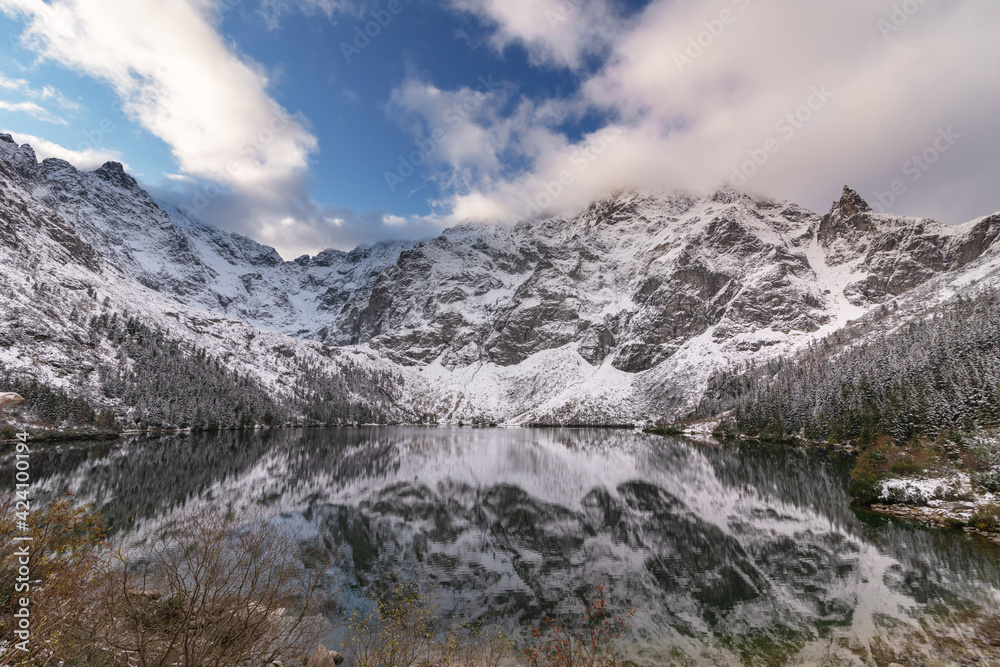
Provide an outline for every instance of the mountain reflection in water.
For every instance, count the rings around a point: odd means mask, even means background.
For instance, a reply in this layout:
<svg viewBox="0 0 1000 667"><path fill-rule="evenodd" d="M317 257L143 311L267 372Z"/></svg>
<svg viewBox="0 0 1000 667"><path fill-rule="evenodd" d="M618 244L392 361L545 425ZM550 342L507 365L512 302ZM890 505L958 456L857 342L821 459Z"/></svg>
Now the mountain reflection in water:
<svg viewBox="0 0 1000 667"><path fill-rule="evenodd" d="M378 581L397 576L436 591L444 607L471 618L522 626L550 615L577 615L579 596L604 581L614 610L637 607L631 647L653 664L679 654L724 661L726 653L760 645L784 654L805 654L819 642L840 641L842 646L873 635L888 624L911 623L922 614L978 605L993 610L1000 585L1000 561L995 550L960 534L926 530L853 513L845 493L845 468L824 457L752 447L719 447L617 430L547 430L387 427L350 429L321 429L136 437L118 445L40 450L32 460L35 484L53 494L69 490L100 508L114 530L156 527L180 509L204 506L264 507L300 531L300 537L331 549L345 580L341 601L349 605L369 595ZM10 461L3 462L3 477L10 476Z"/></svg>

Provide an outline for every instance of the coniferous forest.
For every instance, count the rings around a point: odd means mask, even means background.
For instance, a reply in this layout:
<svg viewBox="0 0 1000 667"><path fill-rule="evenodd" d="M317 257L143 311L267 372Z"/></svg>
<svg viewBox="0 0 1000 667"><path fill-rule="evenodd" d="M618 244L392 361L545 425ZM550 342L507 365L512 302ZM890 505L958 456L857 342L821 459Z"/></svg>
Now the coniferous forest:
<svg viewBox="0 0 1000 667"><path fill-rule="evenodd" d="M108 343L118 352L115 362L101 364L96 370L98 391L89 393L56 387L14 374L0 367L0 386L27 399L21 415L29 421L54 429L88 427L100 430L186 428L197 430L299 424L379 423L388 421L391 410L398 410L393 399L399 379L343 360L337 375L302 358L294 357L295 384L278 391L263 386L254 377L232 370L221 360L133 317L104 314L91 319L89 324L90 344Z"/></svg>
<svg viewBox="0 0 1000 667"><path fill-rule="evenodd" d="M744 434L779 439L793 436L838 442L853 441L865 446L886 435L901 443L919 437L993 425L1000 421L1000 297L993 291L972 298L960 298L886 335L859 337L850 331L841 331L820 342L797 358L776 360L759 367L714 377L694 416L703 417L732 410L725 427Z"/></svg>

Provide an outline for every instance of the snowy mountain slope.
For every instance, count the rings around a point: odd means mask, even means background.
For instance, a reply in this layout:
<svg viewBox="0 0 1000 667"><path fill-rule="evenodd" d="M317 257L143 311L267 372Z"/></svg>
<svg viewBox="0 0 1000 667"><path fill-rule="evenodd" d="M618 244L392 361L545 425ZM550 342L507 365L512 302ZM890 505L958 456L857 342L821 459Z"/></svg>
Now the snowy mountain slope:
<svg viewBox="0 0 1000 667"><path fill-rule="evenodd" d="M957 277L993 245L1000 230L998 215L951 229L930 221L874 215L855 192L848 189L824 218L787 203L756 201L727 189L706 200L677 194L620 195L598 202L577 218L524 223L511 229L474 225L453 229L407 253L378 278L362 332L371 346L406 364L424 364L435 385L450 393L449 413L465 419L476 413L507 421L554 423L626 423L655 420L690 409L715 371L789 354L859 318L896 293L939 275Z"/></svg>
<svg viewBox="0 0 1000 667"><path fill-rule="evenodd" d="M207 226L154 201L116 162L86 173L55 159L37 164L29 146L17 146L8 137L0 142L7 231L41 224L44 262L34 266L14 259L4 268L7 285L61 271L72 273L79 288L110 295L110 308L129 308L211 350L278 390L294 386L295 364L282 364L278 349L290 350L293 358L317 358L335 373L339 359L361 359L359 368L394 376L393 414L442 421L529 423L633 423L669 420L694 406L714 372L791 353L898 298L984 270L1000 238L1000 214L950 228L928 220L876 214L849 188L822 218L790 202L752 199L727 187L706 198L679 192L617 193L598 201L575 216L526 221L513 226L468 222L421 243L385 243L347 253L332 250L286 263L269 247ZM38 349L85 334L74 320L93 316L93 307L62 296L46 304L11 303L12 308L33 308L32 321L51 330L36 341ZM56 369L89 356L90 350L79 348L50 357L43 374L56 381Z"/></svg>
<svg viewBox="0 0 1000 667"><path fill-rule="evenodd" d="M31 182L33 155L28 147L17 147L0 135L0 192L0 368L6 375L28 378L79 394L127 414L132 406L117 405L107 398L101 371L123 364L122 351L113 341L94 335L94 319L106 314L123 322L131 316L169 334L170 339L219 360L240 376L249 377L281 401L294 397L304 367L316 375L333 377L349 375L361 378L381 374L395 378L393 365L357 351L349 353L268 331L203 310L188 307L128 277L79 235L73 224L51 210L24 185ZM400 402L381 398L375 412L395 421L412 418ZM382 391L374 387L351 398L359 404L372 403L372 395ZM177 394L187 391L187 387L175 387ZM60 168L50 162L41 168Z"/></svg>
<svg viewBox="0 0 1000 667"><path fill-rule="evenodd" d="M285 263L275 251L248 238L209 227L173 208L159 204L113 161L93 172L82 172L62 160L48 159L32 168L34 157L28 145L12 150L11 158L24 165L20 172L22 185L49 208L74 225L79 234L114 265L143 284L191 306L214 311L276 331L324 340L326 331L349 329L352 298L363 300L374 277L384 267L395 262L400 252L412 245L408 242L388 242L346 253L329 250L313 258L304 257Z"/></svg>
<svg viewBox="0 0 1000 667"><path fill-rule="evenodd" d="M982 256L1000 237L1000 221L996 215L984 218L956 227L949 227L928 219L915 219L876 213L855 193L845 191L845 195L822 220L817 231L817 239L826 251L827 263L831 265L863 266L868 275L845 287L845 295L855 304L879 303L890 297L898 296L943 272L959 269Z"/></svg>
<svg viewBox="0 0 1000 667"><path fill-rule="evenodd" d="M577 218L522 223L511 229L484 225L462 226L403 254L377 281L358 336L404 361L418 363L440 358L446 366L459 366L483 359L504 367L521 363L533 354L570 344L593 366L610 359L614 367L627 372L647 371L674 353L685 341L720 323L729 335L772 324L788 330L813 331L825 321L820 296L808 282L809 268L803 257L790 249L810 231L805 221L781 217L781 210L763 212L755 203L732 192L722 192L712 201L700 201L685 195L625 195L598 202ZM774 307L764 311L753 295L766 290L773 295ZM719 197L733 197L732 203L719 202Z"/></svg>

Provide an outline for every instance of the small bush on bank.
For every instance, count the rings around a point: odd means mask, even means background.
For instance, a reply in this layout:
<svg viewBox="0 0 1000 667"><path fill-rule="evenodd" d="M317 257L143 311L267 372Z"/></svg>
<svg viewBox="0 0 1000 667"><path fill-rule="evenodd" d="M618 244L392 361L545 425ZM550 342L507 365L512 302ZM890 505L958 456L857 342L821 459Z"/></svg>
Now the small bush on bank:
<svg viewBox="0 0 1000 667"><path fill-rule="evenodd" d="M326 620L319 614L324 567L303 568L298 540L259 514L241 518L227 512L186 515L165 531L148 539L138 550L118 545L105 557L97 571L97 584L92 603L78 616L73 635L77 640L118 656L131 656L144 665L184 664L189 666L264 665L278 658L301 659L316 647L326 628Z"/></svg>
<svg viewBox="0 0 1000 667"><path fill-rule="evenodd" d="M859 455L855 466L851 473L848 489L849 495L858 502L869 504L878 500L882 494L882 483L887 477L888 467L887 462L886 447L878 446L863 452Z"/></svg>
<svg viewBox="0 0 1000 667"><path fill-rule="evenodd" d="M901 489L884 490L884 482L892 478L921 477L950 477L955 471L955 467L947 459L945 448L928 440L916 439L905 445L900 445L884 435L874 445L860 453L851 474L848 492L855 501L866 505L881 500L898 503L919 504L927 501Z"/></svg>
<svg viewBox="0 0 1000 667"><path fill-rule="evenodd" d="M985 504L978 507L975 512L970 518L969 525L980 530L996 532L1000 532L1000 505L996 504Z"/></svg>
<svg viewBox="0 0 1000 667"><path fill-rule="evenodd" d="M913 476L921 474L925 472L925 468L915 460L911 454L903 454L899 459L893 462L890 466L890 472L896 475L907 476Z"/></svg>
<svg viewBox="0 0 1000 667"><path fill-rule="evenodd" d="M981 487L987 491L995 493L1000 492L1000 469L995 469L982 472L973 472L970 476L970 481L974 487Z"/></svg>
<svg viewBox="0 0 1000 667"><path fill-rule="evenodd" d="M352 665L356 667L411 667L419 665L437 665L441 667L499 667L505 663L513 646L512 638L502 629L466 625L445 619L437 612L437 605L430 602L411 584L397 584L381 594L376 607L366 614L355 611L348 620L344 639L346 652Z"/></svg>
<svg viewBox="0 0 1000 667"><path fill-rule="evenodd" d="M617 644L622 635L630 627L635 608L623 616L613 616L607 606L605 585L597 584L595 597L585 601L580 628L570 632L556 620L548 618L539 626L532 629L532 643L523 651L530 667L612 667L622 664Z"/></svg>
<svg viewBox="0 0 1000 667"><path fill-rule="evenodd" d="M80 646L66 640L76 614L91 598L93 574L98 564L98 549L104 537L103 523L100 516L88 507L74 508L69 497L60 498L40 507L32 505L28 518L29 531L19 530L15 518L15 497L8 496L0 500L0 540L6 545L13 545L13 537L31 537L31 542L18 543L30 545L30 589L18 592L19 558L16 548L5 548L0 563L0 637L14 638L14 613L21 597L30 598L31 635L50 639L48 645L38 641L31 642L27 653L11 645L4 651L0 649L0 665L29 664L37 665L58 664L52 650L56 648L69 665L80 656Z"/></svg>
<svg viewBox="0 0 1000 667"><path fill-rule="evenodd" d="M303 570L297 541L261 517L237 520L233 515L211 513L183 518L162 534L152 536L137 548L104 545L100 516L87 508L73 508L68 497L32 511L31 634L28 653L11 646L0 657L1 665L78 665L88 667L179 664L191 667L227 667L246 664L263 665L279 657L295 661L316 647L327 623L317 612L322 568ZM4 593L13 591L18 559L8 552L3 559L0 586ZM10 620L14 600L0 599L3 635L11 636ZM0 537L8 542L15 527L10 525L11 511L2 511Z"/></svg>
<svg viewBox="0 0 1000 667"><path fill-rule="evenodd" d="M981 487L990 492L1000 492L1000 443L995 432L986 432L969 439L962 453L962 458L971 472L971 481L974 486Z"/></svg>

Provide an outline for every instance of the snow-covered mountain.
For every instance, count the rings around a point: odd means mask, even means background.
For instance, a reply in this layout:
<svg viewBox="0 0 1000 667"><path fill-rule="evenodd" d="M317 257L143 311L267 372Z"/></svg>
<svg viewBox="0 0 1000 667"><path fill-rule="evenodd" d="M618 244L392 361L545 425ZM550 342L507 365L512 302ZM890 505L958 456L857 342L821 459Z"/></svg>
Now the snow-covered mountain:
<svg viewBox="0 0 1000 667"><path fill-rule="evenodd" d="M330 250L313 257L285 263L275 250L247 238L206 226L170 206L158 204L117 162L110 162L92 172L81 172L63 160L49 159L34 167L28 146L16 150L22 182L40 202L74 226L81 236L112 264L142 284L193 307L214 311L270 330L323 339L323 330L350 330L353 321L338 308L348 298L363 300L377 273L397 260L401 251L415 244L408 242L387 242L346 253Z"/></svg>
<svg viewBox="0 0 1000 667"><path fill-rule="evenodd" d="M168 325L175 313L209 322L199 333L217 342L232 337L212 327L253 329L289 348L326 357L344 355L398 375L400 414L421 415L437 420L551 423L631 423L668 420L694 405L713 373L740 363L792 353L939 276L953 279L970 272L994 276L1000 214L951 228L932 221L876 213L849 188L824 217L791 203L751 198L727 187L707 197L675 192L615 193L573 216L527 221L511 226L469 221L421 243L384 243L346 253L332 250L286 262L272 249L243 237L214 229L154 200L115 162L85 173L58 159L37 163L31 148L0 139L4 227L0 227L0 251L16 255L20 229L35 225L32 266L12 261L2 273L10 289L53 262L63 271L88 272L83 282L102 293L143 294L130 308ZM66 302L37 317L57 335L72 327ZM258 367L255 349L245 350L242 330L226 350L249 369ZM13 324L6 316L1 335L8 336Z"/></svg>
<svg viewBox="0 0 1000 667"><path fill-rule="evenodd" d="M207 310L190 307L146 286L127 274L113 253L100 252L81 232L94 226L56 212L42 198L73 200L73 196L103 198L110 192L132 214L162 212L138 189L134 198L125 195L135 182L112 165L83 175L63 162L48 159L38 166L30 146L18 146L6 135L0 135L0 382L19 380L37 382L60 392L85 398L94 406L112 409L129 426L199 424L195 412L221 409L212 403L225 391L237 404L235 412L257 421L270 409L276 421L304 421L320 402L336 402L328 421L407 421L415 418L397 392L403 384L391 363L359 350L350 353L266 330ZM163 347L143 366L136 348L145 338ZM150 384L142 392L129 383L135 378ZM150 420L150 415L171 415L167 424ZM107 187L85 187L110 176ZM49 182L45 176L61 173L67 178ZM102 220L110 231L121 219ZM151 249L146 256L155 267L157 254ZM148 327L163 334L149 338ZM255 398L269 396L266 406ZM150 395L163 405L150 405ZM184 359L195 360L194 366L181 363ZM89 405L72 408L85 413Z"/></svg>

